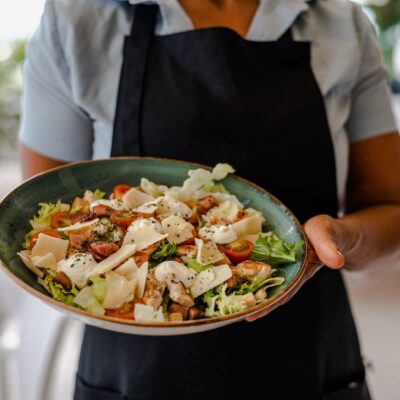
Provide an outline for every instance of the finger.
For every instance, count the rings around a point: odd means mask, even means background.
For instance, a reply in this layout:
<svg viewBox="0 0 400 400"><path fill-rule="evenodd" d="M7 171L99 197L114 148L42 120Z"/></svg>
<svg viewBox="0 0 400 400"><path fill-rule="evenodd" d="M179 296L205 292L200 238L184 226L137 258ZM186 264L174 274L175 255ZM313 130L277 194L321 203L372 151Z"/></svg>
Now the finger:
<svg viewBox="0 0 400 400"><path fill-rule="evenodd" d="M309 240L314 248L319 259L322 263L331 268L338 269L344 266L345 262L345 258L338 248L338 232L336 231L335 220L329 216L321 215L312 218L304 224L304 228Z"/></svg>
<svg viewBox="0 0 400 400"><path fill-rule="evenodd" d="M263 317L269 313L271 311L267 311L265 312L261 312L257 313L245 318L246 321L249 322L253 322L262 317Z"/></svg>

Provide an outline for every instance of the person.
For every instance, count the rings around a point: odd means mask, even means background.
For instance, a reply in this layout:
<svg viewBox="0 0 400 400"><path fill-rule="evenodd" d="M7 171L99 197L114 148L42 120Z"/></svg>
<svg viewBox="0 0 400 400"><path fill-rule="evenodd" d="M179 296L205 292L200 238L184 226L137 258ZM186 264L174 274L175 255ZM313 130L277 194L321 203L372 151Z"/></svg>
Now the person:
<svg viewBox="0 0 400 400"><path fill-rule="evenodd" d="M299 218L316 253L315 263L324 265L289 302L266 316L260 313L255 318L212 331L185 336L153 337L120 334L87 326L85 333L75 388L75 400L132 399L255 399L261 397L276 399L369 399L362 357L340 269L362 270L382 267L400 258L400 142L390 104L387 75L372 26L360 7L346 0L264 0L167 0L147 1L85 0L48 0L40 26L28 45L24 76L23 116L20 133L22 162L25 176L72 161L113 156L154 156L193 161L209 165L224 161L232 164L240 175L262 186L282 200Z"/></svg>

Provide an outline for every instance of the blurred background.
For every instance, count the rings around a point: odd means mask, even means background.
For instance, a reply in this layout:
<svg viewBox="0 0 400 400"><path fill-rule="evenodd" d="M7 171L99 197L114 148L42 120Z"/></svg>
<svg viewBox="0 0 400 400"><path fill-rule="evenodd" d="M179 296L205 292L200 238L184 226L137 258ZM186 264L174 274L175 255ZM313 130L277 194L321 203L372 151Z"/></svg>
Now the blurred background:
<svg viewBox="0 0 400 400"><path fill-rule="evenodd" d="M0 400L72 400L73 389L82 333L81 323L64 317L23 292L2 275L0 279ZM381 271L362 273L345 274L367 368L370 389L375 400L398 400L400 395L399 369L400 365L400 347L398 341L400 337L400 265L394 265ZM22 87L21 69L24 59L25 44L39 22L45 0L0 1L0 198L21 181L16 144L16 140L20 114L20 99ZM390 83L393 93L393 106L400 124L400 0L361 1L366 12L375 25L390 77Z"/></svg>

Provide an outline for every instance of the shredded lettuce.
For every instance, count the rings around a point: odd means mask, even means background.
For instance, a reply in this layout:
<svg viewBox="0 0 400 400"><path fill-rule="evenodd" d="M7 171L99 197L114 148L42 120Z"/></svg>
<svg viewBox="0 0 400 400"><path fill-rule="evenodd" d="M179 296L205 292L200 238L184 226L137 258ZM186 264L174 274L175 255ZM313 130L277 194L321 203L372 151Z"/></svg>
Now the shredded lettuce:
<svg viewBox="0 0 400 400"><path fill-rule="evenodd" d="M213 169L212 174L212 178L215 180L219 180L217 181L224 179L227 175L235 172L235 169L230 165L226 163L218 163Z"/></svg>
<svg viewBox="0 0 400 400"><path fill-rule="evenodd" d="M221 219L224 220L233 221L237 215L239 211L243 208L237 204L228 200L221 203L216 207L212 208L203 218L207 221L213 218Z"/></svg>
<svg viewBox="0 0 400 400"><path fill-rule="evenodd" d="M199 273L206 270L214 267L214 265L202 265L197 262L197 260L186 256L183 256L182 258L184 262L187 267L192 269Z"/></svg>
<svg viewBox="0 0 400 400"><path fill-rule="evenodd" d="M149 267L153 267L166 260L173 258L176 252L176 244L172 244L165 240L163 240L159 246L152 254L149 261Z"/></svg>
<svg viewBox="0 0 400 400"><path fill-rule="evenodd" d="M249 307L258 303L263 300L258 300L254 294L261 289L267 289L272 287L281 285L284 281L284 277L273 277L265 280L255 279L251 282L247 282L242 284L236 288L228 289L226 283L208 291L202 295L201 300L206 306L205 316L210 317L227 315L233 313L242 311Z"/></svg>
<svg viewBox="0 0 400 400"><path fill-rule="evenodd" d="M305 245L303 241L296 243L290 244L281 239L270 231L268 234L259 237L256 242L250 257L251 260L263 262L270 264L272 266L276 266L282 264L296 261L298 251Z"/></svg>
<svg viewBox="0 0 400 400"><path fill-rule="evenodd" d="M205 191L212 193L220 193L229 194L229 192L222 183L218 183L213 185L208 188L204 188L204 192Z"/></svg>
<svg viewBox="0 0 400 400"><path fill-rule="evenodd" d="M39 203L39 209L36 216L34 216L32 220L29 221L31 225L34 230L43 230L51 228L51 217L53 214L61 211L61 204L62 206L61 200L58 200L56 204L50 203Z"/></svg>
<svg viewBox="0 0 400 400"><path fill-rule="evenodd" d="M30 242L32 238L32 236L38 232L40 232L40 230L31 230L31 231L26 234L25 234L24 238L23 247L25 249L30 249Z"/></svg>
<svg viewBox="0 0 400 400"><path fill-rule="evenodd" d="M55 299L67 305L74 306L74 301L75 297L79 294L79 291L73 283L71 291L66 290L61 284L54 281L54 279L56 272L51 270L47 270L45 275L43 279L38 277L38 283L44 287L52 296Z"/></svg>
<svg viewBox="0 0 400 400"><path fill-rule="evenodd" d="M264 281L261 280L257 278L251 282L247 282L243 283L238 287L233 289L232 292L235 294L239 295L243 295L249 293L253 293L255 292L263 286Z"/></svg>
<svg viewBox="0 0 400 400"><path fill-rule="evenodd" d="M231 165L219 163L214 168L212 171L213 172L200 168L188 171L189 178L184 181L182 187L182 191L197 191L195 190L209 191L212 187L217 186L214 181L218 181L222 180L229 174L235 172L235 171Z"/></svg>
<svg viewBox="0 0 400 400"><path fill-rule="evenodd" d="M285 279L282 277L273 277L262 280L257 278L250 282L246 282L242 284L238 287L230 290L228 289L229 294L233 293L237 295L245 295L249 293L253 293L257 292L260 288L266 289L275 286L281 285Z"/></svg>
<svg viewBox="0 0 400 400"><path fill-rule="evenodd" d="M252 305L256 304L256 299L252 293L248 293L244 295L239 295L233 294L227 295L226 292L227 288L227 284L223 284L216 295L212 297L207 291L202 300L206 299L207 307L205 312L205 316L209 317L226 315L242 311Z"/></svg>
<svg viewBox="0 0 400 400"><path fill-rule="evenodd" d="M157 185L154 183L145 178L142 178L140 182L140 186L141 188L145 193L150 195L156 198L164 195L165 191L168 189L167 186L161 185Z"/></svg>
<svg viewBox="0 0 400 400"><path fill-rule="evenodd" d="M55 213L60 212L62 208L62 203L59 199L56 204L50 203L39 203L39 208L36 215L29 221L33 229L25 235L23 245L24 249L30 249L30 241L33 235L43 230L51 229L51 216Z"/></svg>

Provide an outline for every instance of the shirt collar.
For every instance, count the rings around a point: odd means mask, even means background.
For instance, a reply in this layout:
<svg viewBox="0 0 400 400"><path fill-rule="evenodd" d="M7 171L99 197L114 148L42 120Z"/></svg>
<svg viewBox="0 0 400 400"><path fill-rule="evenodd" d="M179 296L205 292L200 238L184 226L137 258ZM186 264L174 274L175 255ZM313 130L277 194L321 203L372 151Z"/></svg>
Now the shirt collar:
<svg viewBox="0 0 400 400"><path fill-rule="evenodd" d="M260 4L254 17L248 32L247 39L259 41L276 40L281 36L289 29L300 14L308 10L310 6L316 0L260 0ZM178 0L119 0L126 1L133 5L140 4L159 4L161 13L161 20L157 30L159 34L167 34L180 32L193 29L192 23L190 19L179 4Z"/></svg>

